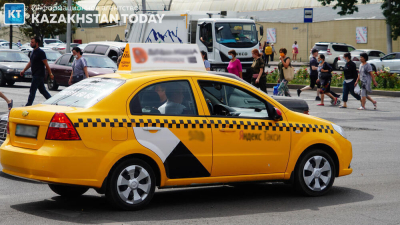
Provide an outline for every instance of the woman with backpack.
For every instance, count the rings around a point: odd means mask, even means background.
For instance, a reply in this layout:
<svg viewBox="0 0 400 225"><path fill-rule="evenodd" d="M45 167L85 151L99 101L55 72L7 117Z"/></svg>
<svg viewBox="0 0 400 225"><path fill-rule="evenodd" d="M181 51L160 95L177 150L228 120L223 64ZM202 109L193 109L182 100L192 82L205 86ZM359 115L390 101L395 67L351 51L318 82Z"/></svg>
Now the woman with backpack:
<svg viewBox="0 0 400 225"><path fill-rule="evenodd" d="M291 61L290 57L286 57L287 52L286 48L281 48L279 51L280 55L279 60L280 58L280 61L278 65L279 77L278 83L280 83L279 87L278 88L278 96L286 96L291 97L288 86L288 83L289 81L285 79L285 75L283 69L284 68L288 69L287 68L291 67Z"/></svg>
<svg viewBox="0 0 400 225"><path fill-rule="evenodd" d="M318 68L319 75L318 73L318 78L317 82L319 82L321 87L320 89L321 99L321 103L316 106L324 106L324 96L325 94L335 101L333 105L336 105L337 101L337 98L333 96L330 92L330 85L332 76L331 71L332 73L332 68L329 64L325 62L325 56L321 53L317 59L319 63Z"/></svg>

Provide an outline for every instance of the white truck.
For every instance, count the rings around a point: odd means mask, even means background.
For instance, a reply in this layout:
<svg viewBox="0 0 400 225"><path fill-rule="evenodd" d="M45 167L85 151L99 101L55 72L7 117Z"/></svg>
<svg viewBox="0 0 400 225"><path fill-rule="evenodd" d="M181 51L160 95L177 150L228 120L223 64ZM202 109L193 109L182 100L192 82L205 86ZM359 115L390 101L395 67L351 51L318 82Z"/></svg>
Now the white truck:
<svg viewBox="0 0 400 225"><path fill-rule="evenodd" d="M251 79L251 74L250 70L253 60L251 52L254 48L259 49L259 41L255 21L250 19L240 19L236 18L236 13L228 13L187 12L183 13L171 12L162 12L164 15L162 23L134 23L128 24L128 31L126 34L126 41L132 43L181 43L198 44L200 51L207 51L208 59L211 65L211 70L216 71L225 72L229 63L228 53L232 48L237 52L237 58L241 60L244 78ZM260 29L260 36L264 35L262 26ZM221 14L227 14L227 16L221 16Z"/></svg>

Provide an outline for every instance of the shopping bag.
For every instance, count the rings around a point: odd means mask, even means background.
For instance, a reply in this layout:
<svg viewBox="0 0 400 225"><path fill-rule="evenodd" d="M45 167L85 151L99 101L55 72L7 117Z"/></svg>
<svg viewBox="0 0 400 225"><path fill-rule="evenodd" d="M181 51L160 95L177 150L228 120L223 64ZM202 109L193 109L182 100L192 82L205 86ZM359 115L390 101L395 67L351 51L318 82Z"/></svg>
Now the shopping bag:
<svg viewBox="0 0 400 225"><path fill-rule="evenodd" d="M361 93L360 94L361 90L358 84L357 84L354 89L355 94L356 94L360 95Z"/></svg>

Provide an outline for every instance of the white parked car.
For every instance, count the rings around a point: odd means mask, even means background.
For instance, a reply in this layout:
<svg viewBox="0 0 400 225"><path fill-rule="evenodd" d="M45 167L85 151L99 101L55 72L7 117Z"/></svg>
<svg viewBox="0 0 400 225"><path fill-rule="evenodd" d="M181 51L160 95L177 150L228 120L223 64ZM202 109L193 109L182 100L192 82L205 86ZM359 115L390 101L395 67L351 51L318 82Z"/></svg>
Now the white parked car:
<svg viewBox="0 0 400 225"><path fill-rule="evenodd" d="M72 48L77 46L81 44L78 43L70 43L70 51L67 52L66 49L66 44L60 44L52 45L51 48L52 50L57 51L61 54L70 53L72 50Z"/></svg>
<svg viewBox="0 0 400 225"><path fill-rule="evenodd" d="M9 47L10 43L8 42L0 42L0 48L3 49L9 49ZM20 47L14 43L12 43L12 49L15 50L20 50Z"/></svg>
<svg viewBox="0 0 400 225"><path fill-rule="evenodd" d="M383 70L385 66L390 68L390 73L395 73L400 74L400 52L396 52L387 55L379 59L377 59L369 60L368 63L370 63L374 71L381 70Z"/></svg>
<svg viewBox="0 0 400 225"><path fill-rule="evenodd" d="M375 59L379 59L386 55L382 51L370 49L358 49L351 52L350 51L352 60L356 65L357 67L358 68L361 63L360 59L360 55L361 53L365 53L368 55L368 59L370 60ZM338 58L338 66L340 70L343 70L346 64L346 62L344 58L344 55L340 55Z"/></svg>
<svg viewBox="0 0 400 225"><path fill-rule="evenodd" d="M60 43L62 44L65 43L57 39L43 39L43 46L45 46L55 43Z"/></svg>
<svg viewBox="0 0 400 225"><path fill-rule="evenodd" d="M311 52L312 49L318 49L319 53L319 54L323 54L325 57L325 61L330 64L331 64L333 69L335 70L339 70L338 64L338 60L339 56L344 54L345 53L354 51L356 48L350 45L344 43L324 42L319 42L314 45L314 46L310 51L310 58L312 57Z"/></svg>

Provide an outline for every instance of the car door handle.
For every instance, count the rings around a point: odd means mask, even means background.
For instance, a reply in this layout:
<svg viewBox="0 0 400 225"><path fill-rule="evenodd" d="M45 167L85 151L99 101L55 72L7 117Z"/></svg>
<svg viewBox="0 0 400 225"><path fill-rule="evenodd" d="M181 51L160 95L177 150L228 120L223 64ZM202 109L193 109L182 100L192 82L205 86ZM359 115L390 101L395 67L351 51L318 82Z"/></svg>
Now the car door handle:
<svg viewBox="0 0 400 225"><path fill-rule="evenodd" d="M223 132L235 132L236 130L235 129L227 128L221 128L220 131Z"/></svg>
<svg viewBox="0 0 400 225"><path fill-rule="evenodd" d="M158 127L157 127L143 127L142 129L145 131L158 131L162 129Z"/></svg>

